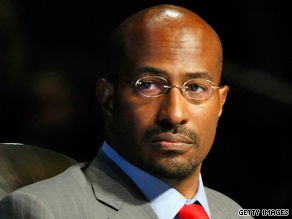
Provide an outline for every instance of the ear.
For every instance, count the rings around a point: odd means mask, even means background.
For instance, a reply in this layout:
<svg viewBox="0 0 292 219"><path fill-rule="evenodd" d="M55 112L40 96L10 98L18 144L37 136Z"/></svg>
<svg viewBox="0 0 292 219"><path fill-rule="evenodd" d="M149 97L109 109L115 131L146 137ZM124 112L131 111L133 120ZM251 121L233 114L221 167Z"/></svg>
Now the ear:
<svg viewBox="0 0 292 219"><path fill-rule="evenodd" d="M113 98L114 90L113 85L112 83L107 81L106 79L102 78L97 81L96 88L96 95L101 105L103 111L106 116L110 116L112 115L113 107Z"/></svg>
<svg viewBox="0 0 292 219"><path fill-rule="evenodd" d="M225 103L229 89L229 88L226 84L223 88L219 89L219 96L220 100L218 101L220 101L219 105L220 103L220 108L218 113L218 117L220 117L222 115L223 107L223 106Z"/></svg>

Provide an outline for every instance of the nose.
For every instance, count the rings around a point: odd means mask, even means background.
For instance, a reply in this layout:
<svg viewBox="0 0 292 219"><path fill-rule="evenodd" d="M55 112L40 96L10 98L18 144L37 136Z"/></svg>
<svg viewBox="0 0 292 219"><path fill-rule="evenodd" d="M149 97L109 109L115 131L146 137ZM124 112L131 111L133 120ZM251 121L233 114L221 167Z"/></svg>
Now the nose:
<svg viewBox="0 0 292 219"><path fill-rule="evenodd" d="M160 97L160 110L157 116L157 120L158 124L162 126L173 127L179 124L186 124L188 120L188 102L184 96L183 95L179 86L172 86L172 89L169 89L167 93Z"/></svg>

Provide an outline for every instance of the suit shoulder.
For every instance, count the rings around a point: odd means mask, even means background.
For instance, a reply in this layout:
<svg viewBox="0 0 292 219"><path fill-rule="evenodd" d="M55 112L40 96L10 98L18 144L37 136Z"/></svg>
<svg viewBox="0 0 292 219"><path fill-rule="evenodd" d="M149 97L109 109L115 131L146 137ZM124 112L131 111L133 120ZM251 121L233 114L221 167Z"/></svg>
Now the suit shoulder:
<svg viewBox="0 0 292 219"><path fill-rule="evenodd" d="M212 217L213 218L227 218L234 219L238 218L242 219L247 218L251 218L253 217L248 217L238 216L238 211L243 208L237 203L233 200L227 196L219 192L209 188L205 187L206 194Z"/></svg>
<svg viewBox="0 0 292 219"><path fill-rule="evenodd" d="M85 208L77 209L77 206L88 206L88 208L93 208L86 200L90 201L95 200L90 184L82 170L87 164L76 164L60 174L52 178L29 185L19 189L5 197L0 203L0 218L72 218L80 213L86 216Z"/></svg>
<svg viewBox="0 0 292 219"><path fill-rule="evenodd" d="M66 170L60 174L56 176L46 180L40 181L30 185L21 188L15 191L14 193L26 193L42 195L43 194L48 195L53 193L60 194L60 192L64 192L73 187L79 186L80 184L83 185L87 183L87 179L85 175L82 170L83 168L87 166L87 164L81 163L80 164L76 164L70 167Z"/></svg>

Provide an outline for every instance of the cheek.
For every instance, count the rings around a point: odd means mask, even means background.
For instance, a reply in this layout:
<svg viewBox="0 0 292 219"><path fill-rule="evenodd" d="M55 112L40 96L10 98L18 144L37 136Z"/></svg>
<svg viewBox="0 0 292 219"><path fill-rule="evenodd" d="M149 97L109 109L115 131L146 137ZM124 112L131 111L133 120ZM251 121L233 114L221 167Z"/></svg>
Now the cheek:
<svg viewBox="0 0 292 219"><path fill-rule="evenodd" d="M144 134L146 130L154 125L155 117L155 110L153 104L141 104L138 98L134 97L129 97L121 99L115 107L116 110L114 114L116 119L115 120L115 124L119 126L120 129L127 130L127 136L136 139L136 141L140 141Z"/></svg>
<svg viewBox="0 0 292 219"><path fill-rule="evenodd" d="M198 106L196 106L197 109L192 111L192 118L193 116L192 122L195 127L195 131L197 132L200 137L200 142L202 146L203 149L210 150L214 141L218 120L218 111L219 109L217 102L210 101L206 101L206 102Z"/></svg>

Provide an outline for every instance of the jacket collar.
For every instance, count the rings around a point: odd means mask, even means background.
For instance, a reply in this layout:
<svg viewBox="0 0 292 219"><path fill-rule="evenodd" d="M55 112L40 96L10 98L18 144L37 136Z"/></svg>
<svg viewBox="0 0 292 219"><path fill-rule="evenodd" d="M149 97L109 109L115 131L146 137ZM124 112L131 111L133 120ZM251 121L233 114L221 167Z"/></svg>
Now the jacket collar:
<svg viewBox="0 0 292 219"><path fill-rule="evenodd" d="M157 218L157 217L151 206L148 201L143 194L139 189L133 182L120 168L107 157L101 149L97 156L85 171L85 173L92 185L93 191L95 196L98 201L105 203L113 208L117 210L117 214L115 214L114 218Z"/></svg>

